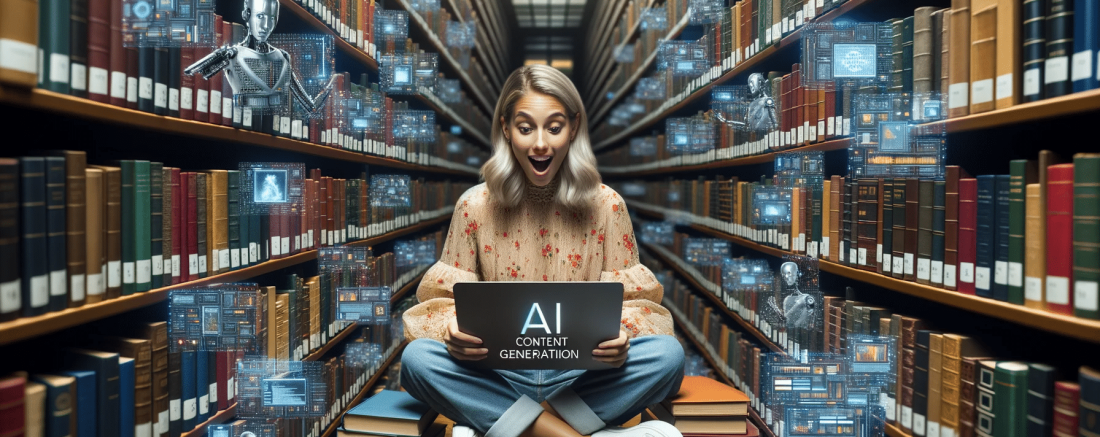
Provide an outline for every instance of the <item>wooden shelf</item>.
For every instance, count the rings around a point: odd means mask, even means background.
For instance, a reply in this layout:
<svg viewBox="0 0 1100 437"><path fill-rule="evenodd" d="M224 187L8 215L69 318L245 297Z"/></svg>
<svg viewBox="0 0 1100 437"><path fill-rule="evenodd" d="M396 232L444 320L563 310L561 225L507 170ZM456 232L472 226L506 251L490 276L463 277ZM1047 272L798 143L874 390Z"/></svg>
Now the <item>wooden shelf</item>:
<svg viewBox="0 0 1100 437"><path fill-rule="evenodd" d="M222 424L236 417L236 413L237 403L235 402L226 409L220 411L201 424L197 425L194 429L181 434L182 437L201 437L206 435L206 428L211 425Z"/></svg>
<svg viewBox="0 0 1100 437"><path fill-rule="evenodd" d="M682 320L673 313L673 319L675 323L696 349L708 363L722 382L732 387L737 387L734 383L721 369L717 361L711 356L709 352L694 336L688 329L685 321ZM750 406L748 409L749 414L749 418L759 430L761 436L768 437L776 437L773 431L769 428L756 410ZM894 437L912 437L910 436L891 436Z"/></svg>
<svg viewBox="0 0 1100 437"><path fill-rule="evenodd" d="M358 404L363 398L374 386L385 372L392 364L395 359L401 355L403 348L407 345L407 341L403 341L385 361L379 368L379 369L364 385L360 392L348 403L346 408L340 414L329 426L322 435L322 437L330 437L336 434L336 430L341 426L343 414Z"/></svg>
<svg viewBox="0 0 1100 437"><path fill-rule="evenodd" d="M1002 127L1022 123L1031 123L1051 118L1100 110L1100 89L1096 89L1043 100L1035 102L1019 104L1008 108L972 115L949 119L946 122L948 133L953 133Z"/></svg>
<svg viewBox="0 0 1100 437"><path fill-rule="evenodd" d="M997 300L970 295L886 276L874 272L853 268L826 260L818 259L819 270L892 290L901 293L976 313L1012 322L1040 330L1094 343L1100 343L1100 321L1053 313ZM699 225L690 225L692 229L710 236L727 240L750 249L774 256L788 255L790 252L766 246L720 231ZM646 215L663 218L663 214L638 206L630 207Z"/></svg>
<svg viewBox="0 0 1100 437"><path fill-rule="evenodd" d="M726 304L700 284L694 277L684 270L676 263L672 260L666 257L662 252L650 249L650 252L667 266L673 269L680 276L703 295L710 300L712 304L725 314L728 318L733 320L741 327L743 331L754 337L761 343L772 351L786 355L785 350L780 346L767 337L764 333L750 323L728 308ZM650 245L643 243L646 247Z"/></svg>
<svg viewBox="0 0 1100 437"><path fill-rule="evenodd" d="M317 250L310 250L284 258L271 260L252 266L192 281L108 300L33 317L25 317L0 324L0 345L9 344L105 318L167 300L170 290L196 287L210 284L236 282L313 260L317 258ZM444 216L401 229L376 237L349 243L348 245L369 246L432 227L450 219L449 214Z"/></svg>
<svg viewBox="0 0 1100 437"><path fill-rule="evenodd" d="M228 141L322 157L331 159L405 170L465 176L474 176L469 172L433 166L424 166L388 158L378 157L336 148L224 126L152 114L97 102L42 89L17 89L0 86L0 103L19 106L130 127L190 137Z"/></svg>
<svg viewBox="0 0 1100 437"><path fill-rule="evenodd" d="M429 41L438 54L440 59L444 62L448 63L458 76L465 86L468 92L466 95L476 97L477 102L481 104L489 113L493 112L495 105L486 98L478 84L471 78L467 72L450 53L447 47L439 38L420 14L412 8L410 4L405 0L396 0L403 10L408 12L411 21L415 22L428 37Z"/></svg>
<svg viewBox="0 0 1100 437"><path fill-rule="evenodd" d="M886 428L885 432L887 436L894 437L911 437L913 436L907 433L901 428L895 425L891 424L886 424Z"/></svg>
<svg viewBox="0 0 1100 437"><path fill-rule="evenodd" d="M363 50L345 40L334 30L309 11L302 5L292 0L280 0L281 8L288 10L300 18L316 30L333 37L337 49L346 54L365 66L372 71L378 71L378 64L376 60Z"/></svg>
<svg viewBox="0 0 1100 437"><path fill-rule="evenodd" d="M635 171L618 172L606 167L600 169L604 175L619 178L625 178L674 174L728 168L774 162L775 157L777 153L792 152L826 151L843 150L848 148L852 138L844 137L800 147L786 149L776 152L770 152L762 154L731 159L721 160L703 164L680 166L674 166Z"/></svg>

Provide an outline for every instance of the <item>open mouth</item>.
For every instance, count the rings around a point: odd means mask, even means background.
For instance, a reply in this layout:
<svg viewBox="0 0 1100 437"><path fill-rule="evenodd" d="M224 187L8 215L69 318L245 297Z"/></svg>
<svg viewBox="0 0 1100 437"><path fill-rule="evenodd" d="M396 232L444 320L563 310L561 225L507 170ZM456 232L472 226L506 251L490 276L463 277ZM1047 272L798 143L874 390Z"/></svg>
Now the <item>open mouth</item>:
<svg viewBox="0 0 1100 437"><path fill-rule="evenodd" d="M546 155L548 156L530 156L528 157L536 173L543 173L547 171L554 157Z"/></svg>

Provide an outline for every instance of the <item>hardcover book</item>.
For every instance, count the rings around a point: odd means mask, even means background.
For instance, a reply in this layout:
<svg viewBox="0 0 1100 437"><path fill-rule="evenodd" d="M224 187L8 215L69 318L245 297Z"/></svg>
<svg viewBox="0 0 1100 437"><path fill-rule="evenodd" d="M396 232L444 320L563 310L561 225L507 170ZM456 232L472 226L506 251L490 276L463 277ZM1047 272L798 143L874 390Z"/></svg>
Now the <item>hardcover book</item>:
<svg viewBox="0 0 1100 437"><path fill-rule="evenodd" d="M420 435L434 420L438 413L434 412L428 405L414 399L406 392L383 390L348 410L344 415L342 425L347 430L380 434L413 435Z"/></svg>

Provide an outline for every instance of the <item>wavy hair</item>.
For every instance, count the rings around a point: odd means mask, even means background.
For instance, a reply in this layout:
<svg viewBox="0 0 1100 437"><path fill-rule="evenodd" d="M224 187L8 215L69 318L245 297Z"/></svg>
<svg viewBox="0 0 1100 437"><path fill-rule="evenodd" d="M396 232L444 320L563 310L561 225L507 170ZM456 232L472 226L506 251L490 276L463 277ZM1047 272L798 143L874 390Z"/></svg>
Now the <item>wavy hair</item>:
<svg viewBox="0 0 1100 437"><path fill-rule="evenodd" d="M558 170L560 182L556 199L562 205L572 209L583 209L589 206L592 198L601 181L592 149L587 126L588 122L582 99L571 80L557 69L544 65L523 66L514 71L505 82L492 119L491 143L493 147L492 157L481 167L481 175L487 186L489 192L501 206L516 207L526 196L526 177L508 141L504 136L501 118L509 123L514 115L516 103L527 93L534 91L555 97L566 109L569 122L576 133L569 147L566 158Z"/></svg>

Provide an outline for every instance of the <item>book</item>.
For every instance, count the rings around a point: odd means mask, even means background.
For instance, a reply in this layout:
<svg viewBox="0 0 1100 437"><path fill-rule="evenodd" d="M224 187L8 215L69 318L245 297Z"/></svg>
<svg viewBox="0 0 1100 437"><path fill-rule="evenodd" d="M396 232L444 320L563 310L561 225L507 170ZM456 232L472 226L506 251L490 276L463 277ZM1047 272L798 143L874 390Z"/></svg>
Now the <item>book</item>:
<svg viewBox="0 0 1100 437"><path fill-rule="evenodd" d="M69 22L70 30L70 94L77 97L84 98L88 97L88 25L88 15L89 9L88 0L70 0L70 18Z"/></svg>
<svg viewBox="0 0 1100 437"><path fill-rule="evenodd" d="M38 27L38 49L42 52L39 56L41 63L39 81L40 87L58 93L69 94L71 89L70 82L70 35L71 31L70 20L70 0L48 0L39 2Z"/></svg>
<svg viewBox="0 0 1100 437"><path fill-rule="evenodd" d="M1038 183L1038 170L1036 161L1020 160L1012 160L1010 164L1009 208L1008 215L1009 221L1007 297L1008 302L1018 304L1024 304L1024 283L1025 259L1026 195L1026 185Z"/></svg>
<svg viewBox="0 0 1100 437"><path fill-rule="evenodd" d="M1078 435L1079 425L1079 415L1080 386L1077 382L1060 381L1055 384L1054 406L1053 413L1054 421L1052 435L1056 437L1072 437Z"/></svg>
<svg viewBox="0 0 1100 437"><path fill-rule="evenodd" d="M1047 268L1045 288L1045 295L1048 311L1063 314L1072 314L1072 296L1069 291L1072 280L1073 252L1072 243L1073 188L1074 164L1060 164L1048 167L1047 216L1047 254Z"/></svg>
<svg viewBox="0 0 1100 437"><path fill-rule="evenodd" d="M926 429L926 435L933 437L940 435L943 379L943 347L944 339L942 334L932 333L929 340L929 351L928 374Z"/></svg>
<svg viewBox="0 0 1100 437"><path fill-rule="evenodd" d="M970 110L970 103L969 96L970 92L971 28L971 0L952 0L950 15L950 31L948 44L950 56L949 84L947 103L948 107L948 116L952 118L968 115Z"/></svg>
<svg viewBox="0 0 1100 437"><path fill-rule="evenodd" d="M65 354L65 362L77 370L94 372L94 398L96 421L96 434L102 436L112 436L120 434L119 423L120 414L119 395L120 391L119 368L119 357L118 353L103 352L80 349L66 349ZM78 393L83 390L83 386L78 386ZM80 421L84 420L82 414Z"/></svg>
<svg viewBox="0 0 1100 437"><path fill-rule="evenodd" d="M1030 363L1028 371L1027 400L1027 437L1042 437L1051 435L1053 424L1053 412L1054 386L1058 376L1056 369L1049 365L1038 363Z"/></svg>
<svg viewBox="0 0 1100 437"><path fill-rule="evenodd" d="M20 247L19 240L21 235L20 222L21 205L19 184L20 180L19 161L15 159L0 159L0 258L14 260L19 259L20 253ZM21 263L15 262L0 263L0 322L12 320L19 317L23 305L20 275Z"/></svg>
<svg viewBox="0 0 1100 437"><path fill-rule="evenodd" d="M406 392L383 390L350 409L344 414L342 425L346 430L379 434L414 435L421 435L434 420L438 413L434 412L429 406L413 398Z"/></svg>
<svg viewBox="0 0 1100 437"><path fill-rule="evenodd" d="M343 427L338 427L336 431L336 437L360 437L377 436L400 437L439 437L444 435L446 431L446 425L433 423L421 434L415 434L407 436L403 436L394 434L384 434L357 432L348 430Z"/></svg>
<svg viewBox="0 0 1100 437"><path fill-rule="evenodd" d="M109 86L110 80L109 76L111 55L111 24L112 6L108 0L88 0L86 4L87 14L87 83L88 97L94 101L105 103L110 103Z"/></svg>
<svg viewBox="0 0 1100 437"><path fill-rule="evenodd" d="M1070 58L1073 54L1074 21L1073 0L1048 0L1048 7L1045 19L1046 37L1046 60L1044 64L1044 93L1046 98L1057 97L1070 93L1072 89L1072 83L1070 79Z"/></svg>
<svg viewBox="0 0 1100 437"><path fill-rule="evenodd" d="M38 0L23 0L21 1L6 2L0 6L0 39L4 40L6 44L5 52L0 55L0 83L27 88L34 87L37 82L37 64L39 13Z"/></svg>
<svg viewBox="0 0 1100 437"><path fill-rule="evenodd" d="M1029 102L1041 100L1044 96L1043 72L1046 53L1045 24L1046 4L1047 0L1024 0L1022 6L1023 31L1022 64L1023 77L1021 102Z"/></svg>
<svg viewBox="0 0 1100 437"><path fill-rule="evenodd" d="M183 411L184 405L182 378L182 352L173 351L167 353L167 394L170 406L167 427L167 432L169 437L178 437L182 432L192 429L190 428L184 429Z"/></svg>
<svg viewBox="0 0 1100 437"><path fill-rule="evenodd" d="M1079 384L1080 392L1078 417L1080 426L1079 435L1095 435L1100 429L1100 372L1093 368L1086 366L1079 367Z"/></svg>
<svg viewBox="0 0 1100 437"><path fill-rule="evenodd" d="M20 207L21 215L19 223L21 231L20 242L20 266L22 315L26 317L39 315L47 312L49 301L49 277L46 229L46 194L45 159L36 157L22 157L19 162L20 177L18 184L20 192Z"/></svg>
<svg viewBox="0 0 1100 437"><path fill-rule="evenodd" d="M1075 316L1090 319L1100 319L1100 200L1100 154L1090 153L1079 153L1074 156L1073 212L1072 247L1073 270L1072 274L1074 294L1073 304Z"/></svg>
<svg viewBox="0 0 1100 437"><path fill-rule="evenodd" d="M26 373L18 372L0 377L0 419L0 435L22 436L25 430L25 396L27 380Z"/></svg>
<svg viewBox="0 0 1100 437"><path fill-rule="evenodd" d="M975 274L977 234L977 214L978 210L977 199L977 179L965 178L959 180L959 226L958 249L959 277L958 291L965 294L976 294Z"/></svg>
<svg viewBox="0 0 1100 437"><path fill-rule="evenodd" d="M106 219L105 226L106 230L105 239L107 264L106 279L106 290L103 299L112 299L120 296L122 289L122 231L121 188L121 172L120 167L95 166L103 171L106 191L105 198Z"/></svg>
<svg viewBox="0 0 1100 437"><path fill-rule="evenodd" d="M680 389L676 396L671 402L671 412L675 417L688 416L742 416L747 415L748 397L742 392L732 387L712 379L700 376L686 376L682 382Z"/></svg>
<svg viewBox="0 0 1100 437"><path fill-rule="evenodd" d="M933 75L938 79L938 71L934 72L934 58L940 55L939 51L934 51L933 13L936 9L935 7L918 7L914 12L913 49L913 93L927 93L933 91Z"/></svg>
<svg viewBox="0 0 1100 437"><path fill-rule="evenodd" d="M971 84L970 107L970 113L986 112L995 108L994 94L997 60L998 0L971 0L971 17L970 30L971 34L970 59L970 78Z"/></svg>
<svg viewBox="0 0 1100 437"><path fill-rule="evenodd" d="M150 198L149 209L150 213L149 226L150 238L149 242L150 252L150 290L163 287L163 245L164 235L163 231L164 217L163 164L158 162L149 162L149 178Z"/></svg>
<svg viewBox="0 0 1100 437"><path fill-rule="evenodd" d="M77 414L76 414L73 401L76 397L76 378L71 376L36 374L31 377L34 381L43 384L46 388L46 399L47 411L45 421L45 436L50 437L62 437L75 435Z"/></svg>
<svg viewBox="0 0 1100 437"><path fill-rule="evenodd" d="M97 377L95 371L65 371L61 374L75 378L73 396L70 401L74 411L73 416L75 416L74 425L75 435L80 436L86 435L97 436L99 431L97 409Z"/></svg>
<svg viewBox="0 0 1100 437"><path fill-rule="evenodd" d="M1046 272L1046 263L1045 242L1046 236L1045 221L1046 215L1043 207L1041 186L1038 182L1026 185L1025 249L1024 280L1024 305L1031 308L1045 309L1044 284Z"/></svg>
<svg viewBox="0 0 1100 437"><path fill-rule="evenodd" d="M107 219L106 196L106 190L103 170L96 168L85 168L86 192L87 207L83 225L85 227L87 275L86 284L86 303L95 303L103 300L106 290L107 263L106 240L106 225Z"/></svg>
<svg viewBox="0 0 1100 437"><path fill-rule="evenodd" d="M124 410L129 409L128 414L133 418L129 428L131 434L139 437L149 436L152 429L153 419L153 362L151 342L145 339L129 338L93 335L90 343L92 348L118 353L120 357L120 361L125 358L133 360L134 385L130 390L132 398L128 404L123 403L120 396L120 409ZM120 426L123 432L128 428ZM127 414L126 410L121 413Z"/></svg>
<svg viewBox="0 0 1100 437"><path fill-rule="evenodd" d="M179 351L179 362L181 418L181 429L185 431L193 429L197 423L196 419L198 411L198 398L196 376L196 356L197 352L192 350ZM169 354L171 358L175 354L174 352Z"/></svg>
<svg viewBox="0 0 1100 437"><path fill-rule="evenodd" d="M1020 103L1022 33L1021 28L1022 18L1021 1L1015 0L998 0L996 12L996 36L997 42L996 51L995 86L995 109L1003 109Z"/></svg>
<svg viewBox="0 0 1100 437"><path fill-rule="evenodd" d="M992 291L992 297L997 300L1008 301L1009 254L1010 216L1010 175L996 175L995 183L996 209L994 220L994 269Z"/></svg>
<svg viewBox="0 0 1100 437"><path fill-rule="evenodd" d="M85 222L87 205L86 194L86 181L85 177L86 155L84 151L59 151L54 154L63 157L65 164L65 203L66 231L65 235L66 245L66 267L67 275L66 282L67 308L82 306L86 299L86 276L87 272L86 255L86 236Z"/></svg>
<svg viewBox="0 0 1100 437"><path fill-rule="evenodd" d="M69 278L67 271L67 250L66 241L67 223L65 215L66 211L66 171L64 158L55 156L45 156L46 222L47 259L49 272L49 296L48 311L59 311L67 307Z"/></svg>
<svg viewBox="0 0 1100 437"><path fill-rule="evenodd" d="M1073 50L1071 76L1073 92L1079 92L1097 88L1100 84L1098 76L1100 72L1096 63L1100 60L1097 56L1097 52L1100 47L1100 3L1093 1L1075 0L1073 4L1074 11L1073 20Z"/></svg>
<svg viewBox="0 0 1100 437"><path fill-rule="evenodd" d="M904 274L905 258L906 201L906 186L905 179L895 177L892 191L893 197L892 202L893 220L892 218L893 227L892 234L893 238L892 247L892 259L893 265L891 270L893 278L903 278Z"/></svg>
<svg viewBox="0 0 1100 437"><path fill-rule="evenodd" d="M121 180L121 244L122 266L122 295L131 295L137 291L136 279L137 243L137 222L136 204L138 200L136 192L137 178L136 161L119 161Z"/></svg>
<svg viewBox="0 0 1100 437"><path fill-rule="evenodd" d="M933 182L932 236L931 251L930 281L934 286L944 287L945 236L946 214L946 181L938 180Z"/></svg>
<svg viewBox="0 0 1100 437"><path fill-rule="evenodd" d="M135 394L136 396L135 361L133 358L119 357L119 410L118 429L120 437L135 437Z"/></svg>
<svg viewBox="0 0 1100 437"><path fill-rule="evenodd" d="M932 235L934 204L934 181L930 180L919 180L918 204L917 257L915 278L917 283L924 284L931 284Z"/></svg>
<svg viewBox="0 0 1100 437"><path fill-rule="evenodd" d="M996 244L998 208L996 185L997 175L978 175L977 180L977 203L975 277L975 288L977 296L993 298L994 273L996 258Z"/></svg>
<svg viewBox="0 0 1100 437"><path fill-rule="evenodd" d="M46 385L27 380L24 393L24 437L45 437Z"/></svg>
<svg viewBox="0 0 1100 437"><path fill-rule="evenodd" d="M995 398L995 422L994 427L998 436L1015 437L1022 437L1027 435L1027 407L1028 367L1027 363L1017 362L1000 362L996 364L994 393Z"/></svg>
<svg viewBox="0 0 1100 437"><path fill-rule="evenodd" d="M912 388L913 392L912 409L912 430L914 436L927 436L927 426L929 375L930 345L933 332L928 330L918 330L916 334L914 353L915 360L913 365L914 373Z"/></svg>
<svg viewBox="0 0 1100 437"><path fill-rule="evenodd" d="M725 435L730 434L739 435L743 435L747 433L747 423L748 421L746 417L678 417L674 426L683 434L708 435Z"/></svg>

